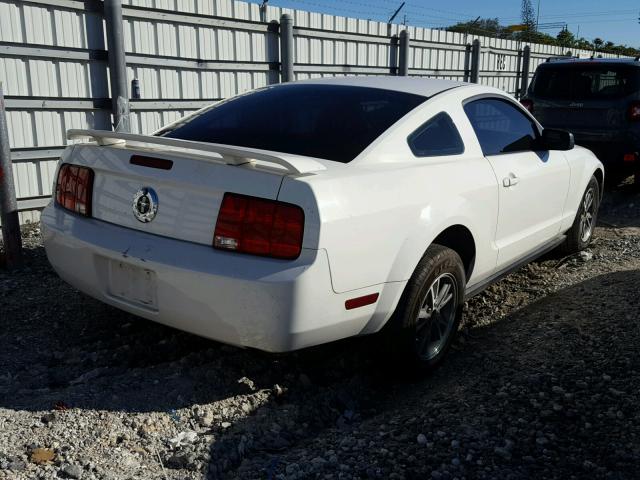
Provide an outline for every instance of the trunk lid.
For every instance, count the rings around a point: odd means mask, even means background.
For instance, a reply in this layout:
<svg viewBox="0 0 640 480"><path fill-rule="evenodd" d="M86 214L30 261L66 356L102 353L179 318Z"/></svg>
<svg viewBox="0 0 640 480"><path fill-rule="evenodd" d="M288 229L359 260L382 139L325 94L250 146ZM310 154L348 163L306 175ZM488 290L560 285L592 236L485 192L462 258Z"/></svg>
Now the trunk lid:
<svg viewBox="0 0 640 480"><path fill-rule="evenodd" d="M207 145L201 151L196 143L177 140L164 140L173 143L174 148L150 145L156 142L155 137L144 137L150 144L116 141L116 137L129 135L109 132L93 137L103 144L75 144L67 162L90 167L94 172L92 203L92 217L99 220L161 236L207 245L211 245L218 213L225 191L276 200L283 177L304 171L325 169L324 165L314 160L224 146ZM153 203L158 207L154 215L146 215ZM222 154L211 158L212 149L218 149ZM276 165L263 160L274 156ZM262 158L263 162L248 161L247 158ZM81 135L74 131L70 136L74 138ZM236 161L234 165L225 162ZM236 156L230 160L231 154Z"/></svg>

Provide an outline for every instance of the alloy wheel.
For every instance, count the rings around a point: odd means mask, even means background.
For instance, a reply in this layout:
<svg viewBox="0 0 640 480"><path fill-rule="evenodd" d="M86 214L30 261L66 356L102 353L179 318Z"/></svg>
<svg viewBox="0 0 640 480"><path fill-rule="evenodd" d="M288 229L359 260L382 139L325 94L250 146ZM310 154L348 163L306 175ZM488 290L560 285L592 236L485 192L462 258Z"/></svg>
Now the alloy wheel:
<svg viewBox="0 0 640 480"><path fill-rule="evenodd" d="M458 290L457 281L451 273L443 273L434 280L423 297L416 321L416 350L419 356L428 361L434 359L444 348L452 332L455 323L457 306Z"/></svg>
<svg viewBox="0 0 640 480"><path fill-rule="evenodd" d="M587 243L593 233L596 205L594 200L595 193L592 187L585 193L582 204L582 210L580 218L580 238L583 243Z"/></svg>

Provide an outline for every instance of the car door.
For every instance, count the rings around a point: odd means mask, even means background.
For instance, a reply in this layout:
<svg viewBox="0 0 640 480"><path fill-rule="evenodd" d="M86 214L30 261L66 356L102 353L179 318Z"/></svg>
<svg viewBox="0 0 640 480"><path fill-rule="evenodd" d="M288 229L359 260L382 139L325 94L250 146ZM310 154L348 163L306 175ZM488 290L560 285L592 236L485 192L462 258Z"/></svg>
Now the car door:
<svg viewBox="0 0 640 480"><path fill-rule="evenodd" d="M563 210L568 190L570 170L565 155L559 151L542 151L537 148L540 132L537 124L518 106L506 98L498 97L484 97L467 101L463 107L475 132L484 154L493 169L499 184L499 213L495 240L498 251L497 268L505 267L537 249L560 234Z"/></svg>

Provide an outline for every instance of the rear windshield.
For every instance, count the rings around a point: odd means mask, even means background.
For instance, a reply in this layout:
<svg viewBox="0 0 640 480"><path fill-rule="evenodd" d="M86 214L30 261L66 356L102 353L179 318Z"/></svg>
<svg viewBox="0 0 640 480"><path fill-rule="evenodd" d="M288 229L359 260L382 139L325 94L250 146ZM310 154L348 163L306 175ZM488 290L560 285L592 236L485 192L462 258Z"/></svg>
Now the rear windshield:
<svg viewBox="0 0 640 480"><path fill-rule="evenodd" d="M390 90L352 86L308 84L292 84L261 89L217 104L182 122L160 131L158 135L174 138L255 148L332 160L345 163L351 161L388 128L411 110L425 101L428 97Z"/></svg>
<svg viewBox="0 0 640 480"><path fill-rule="evenodd" d="M639 88L640 69L626 65L612 65L608 64L592 65L575 65L540 66L537 71L532 86L532 91L535 96L542 98L562 100L589 100L618 98L631 94Z"/></svg>

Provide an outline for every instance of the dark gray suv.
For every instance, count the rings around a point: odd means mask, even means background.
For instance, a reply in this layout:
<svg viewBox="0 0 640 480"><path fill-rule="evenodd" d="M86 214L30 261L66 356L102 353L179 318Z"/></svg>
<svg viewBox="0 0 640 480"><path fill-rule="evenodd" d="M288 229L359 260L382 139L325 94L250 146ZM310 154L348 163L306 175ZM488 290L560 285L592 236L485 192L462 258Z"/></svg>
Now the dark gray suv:
<svg viewBox="0 0 640 480"><path fill-rule="evenodd" d="M636 185L640 185L640 65L638 59L567 59L550 59L539 65L526 95L521 101L545 127L569 130L574 134L576 143L592 150L605 165L609 177L618 179L634 172Z"/></svg>

